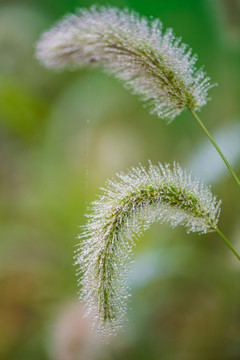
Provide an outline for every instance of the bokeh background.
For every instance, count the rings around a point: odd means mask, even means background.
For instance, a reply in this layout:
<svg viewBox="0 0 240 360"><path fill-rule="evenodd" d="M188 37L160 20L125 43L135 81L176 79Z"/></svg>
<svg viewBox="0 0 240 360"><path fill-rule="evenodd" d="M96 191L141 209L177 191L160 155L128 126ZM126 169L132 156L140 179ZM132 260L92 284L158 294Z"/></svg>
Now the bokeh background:
<svg viewBox="0 0 240 360"><path fill-rule="evenodd" d="M90 0L0 0L0 290L0 358L6 360L78 360L142 359L183 360L240 360L240 265L220 238L213 233L203 236L188 234L181 227L174 230L159 224L153 225L138 242L135 251L135 262L129 279L132 289L132 294L127 323L123 332L104 345L90 328L89 320L82 318L82 305L77 302L77 281L73 264L73 254L80 225L85 223L84 215L88 206L108 178L139 163L147 166L149 158L153 163L177 161L210 184L214 193L223 200L220 227L240 252L240 211L239 190L227 172L198 125L187 111L168 126L162 120L150 115L135 96L130 95L116 80L94 69L57 73L42 68L34 57L34 49L39 36L65 14L79 7L88 7L95 3ZM240 0L119 0L97 3L131 8L146 16L160 17L165 27L171 27L199 56L199 66L204 65L208 75L219 85L210 92L212 99L201 113L201 117L216 139L239 174L240 166Z"/></svg>

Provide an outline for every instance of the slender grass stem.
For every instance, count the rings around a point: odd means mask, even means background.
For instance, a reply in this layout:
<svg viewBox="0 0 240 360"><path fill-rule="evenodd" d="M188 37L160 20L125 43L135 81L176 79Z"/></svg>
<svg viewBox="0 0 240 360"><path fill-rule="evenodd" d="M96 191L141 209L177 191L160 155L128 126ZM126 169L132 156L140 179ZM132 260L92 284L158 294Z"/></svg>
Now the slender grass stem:
<svg viewBox="0 0 240 360"><path fill-rule="evenodd" d="M240 260L240 256L230 243L220 230L217 228L216 227L216 232L220 235L227 245L235 255L238 259L239 260Z"/></svg>
<svg viewBox="0 0 240 360"><path fill-rule="evenodd" d="M222 152L212 137L209 132L196 113L192 110L190 110L192 114L199 124L210 140L219 154L226 165L231 174L239 186L240 186L240 181L236 174L235 173L231 166Z"/></svg>

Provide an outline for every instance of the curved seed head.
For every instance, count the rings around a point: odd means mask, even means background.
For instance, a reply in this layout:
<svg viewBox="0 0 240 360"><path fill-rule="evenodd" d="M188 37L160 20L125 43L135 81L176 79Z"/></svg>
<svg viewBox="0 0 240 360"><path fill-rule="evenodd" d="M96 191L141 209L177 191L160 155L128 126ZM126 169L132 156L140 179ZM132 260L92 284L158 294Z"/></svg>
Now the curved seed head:
<svg viewBox="0 0 240 360"><path fill-rule="evenodd" d="M190 175L175 163L172 170L169 165L162 165L154 166L150 163L148 171L141 166L132 169L126 174L117 174L117 180L108 181L107 185L99 199L93 203L87 224L83 228L80 238L79 252L76 256L76 264L79 268L81 291L81 298L86 304L87 313L91 313L96 326L103 334L116 333L121 326L125 317L129 292L127 282L128 270L132 260L132 249L134 245L134 240L140 236L151 224L157 221L169 223L173 227L180 225L185 226L188 232L195 232L206 233L215 230L220 212L220 203L212 194L209 188L196 179L192 180Z"/></svg>
<svg viewBox="0 0 240 360"><path fill-rule="evenodd" d="M153 113L162 118L172 120L186 108L191 110L198 109L205 105L208 99L207 92L212 86L202 70L196 70L195 65L197 58L187 46L174 36L171 28L162 33L162 23L158 20L150 21L134 12L119 10L115 8L93 7L89 10L79 10L76 15L68 15L54 27L43 35L37 46L37 58L46 66L51 68L62 69L66 67L79 68L88 65L100 65L108 73L114 74L129 89L143 100L148 103Z"/></svg>

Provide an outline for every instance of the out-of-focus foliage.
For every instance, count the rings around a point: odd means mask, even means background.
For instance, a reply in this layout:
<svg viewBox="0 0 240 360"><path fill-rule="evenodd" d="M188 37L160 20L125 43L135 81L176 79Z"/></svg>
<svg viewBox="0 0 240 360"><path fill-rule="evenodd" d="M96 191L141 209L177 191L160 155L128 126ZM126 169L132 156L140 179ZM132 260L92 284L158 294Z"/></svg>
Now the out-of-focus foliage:
<svg viewBox="0 0 240 360"><path fill-rule="evenodd" d="M229 360L240 358L240 266L219 238L212 233L205 236L187 235L180 229L172 230L157 224L147 231L136 247L136 262L129 280L133 289L129 319L124 332L110 341L109 346L99 343L86 320L82 320L82 306L77 304L77 284L72 264L75 238L79 230L77 226L85 223L84 213L90 201L94 200L100 186L117 172L142 163L146 166L148 159L155 163L176 161L189 168L199 156L199 149L205 138L192 117L186 112L169 126L147 112L134 96L130 96L117 81L97 71L84 71L56 73L43 69L34 58L34 46L40 35L60 17L79 6L91 6L94 1L58 0L25 0L19 1L9 0L0 2L0 237L0 358L8 360L30 359L39 360L52 358L57 360L100 359ZM220 85L211 91L212 100L201 113L201 117L214 134L225 128L228 140L233 129L239 129L240 66L239 23L235 18L239 12L239 2L223 0L171 0L153 1L133 0L103 1L99 4L131 8L144 15L158 17L198 53L200 64L205 64L206 72ZM212 174L213 191L224 201L219 225L240 252L240 206L238 189L226 172L216 172L217 180ZM231 144L236 172L240 170L239 146ZM207 154L198 166L204 170L202 162L210 161ZM231 135L234 142L240 139Z"/></svg>

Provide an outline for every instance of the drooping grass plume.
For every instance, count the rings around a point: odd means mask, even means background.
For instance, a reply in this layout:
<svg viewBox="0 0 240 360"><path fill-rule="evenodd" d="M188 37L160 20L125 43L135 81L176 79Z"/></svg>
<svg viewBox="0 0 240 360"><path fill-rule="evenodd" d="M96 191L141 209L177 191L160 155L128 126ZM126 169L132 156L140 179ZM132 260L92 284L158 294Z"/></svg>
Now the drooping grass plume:
<svg viewBox="0 0 240 360"><path fill-rule="evenodd" d="M103 334L116 333L125 318L127 301L129 294L127 279L129 266L132 260L132 250L136 239L153 223L157 221L169 223L173 227L180 225L185 226L188 232L196 232L205 233L216 230L220 209L220 203L207 187L198 180L194 179L176 163L171 170L169 165L152 166L151 162L148 171L141 166L132 169L127 174L117 174L117 180L108 181L107 186L98 200L93 203L88 221L79 237L81 241L79 245L79 251L76 256L76 260L81 278L79 282L81 286L81 299L86 303L87 313L91 314L96 326Z"/></svg>
<svg viewBox="0 0 240 360"><path fill-rule="evenodd" d="M100 66L108 73L113 74L128 88L134 93L140 95L141 99L148 103L153 112L161 118L173 119L185 109L198 110L205 105L208 99L208 91L212 86L202 70L197 70L195 66L197 58L187 46L174 36L172 29L167 29L164 34L162 30L162 23L158 20L150 21L144 17L140 17L137 13L126 10L122 11L115 8L93 7L89 10L79 10L76 15L68 15L54 27L43 35L37 46L37 57L46 67L59 69L68 68L80 68L87 65Z"/></svg>
<svg viewBox="0 0 240 360"><path fill-rule="evenodd" d="M205 126L194 111L199 110L208 102L208 90L213 86L202 70L195 67L197 58L185 44L181 43L180 39L174 36L172 29L162 32L162 23L158 20L150 21L144 17L140 17L137 13L126 10L122 11L116 8L104 7L98 8L94 6L88 10L79 10L76 15L69 15L44 34L37 45L36 55L42 64L50 68L60 69L69 68L80 68L88 65L100 66L108 73L115 75L128 88L150 106L151 112L162 118L172 120L185 109L189 109L218 152L236 182L240 187L240 181L233 169Z"/></svg>

